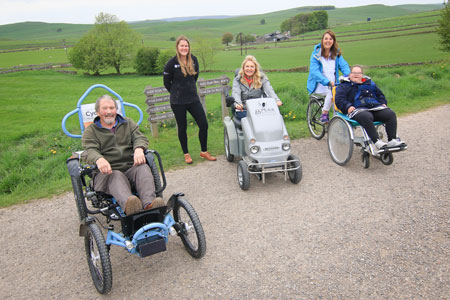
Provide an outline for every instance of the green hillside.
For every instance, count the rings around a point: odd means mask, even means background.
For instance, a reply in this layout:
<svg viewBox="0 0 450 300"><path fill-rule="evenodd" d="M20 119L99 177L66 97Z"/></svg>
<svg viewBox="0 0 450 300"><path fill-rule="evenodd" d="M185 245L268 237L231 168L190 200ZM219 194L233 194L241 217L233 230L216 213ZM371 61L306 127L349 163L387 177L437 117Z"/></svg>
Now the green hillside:
<svg viewBox="0 0 450 300"><path fill-rule="evenodd" d="M156 21L146 21L133 23L129 25L142 34L145 44L156 44L160 47L172 45L169 41L170 37L175 37L181 34L189 36L197 36L201 32L202 37L220 39L224 32L239 33L237 32L254 33L260 35L278 30L282 21L299 13L312 11L312 7L299 7L265 14L244 16L222 19L204 19L178 22ZM33 22L0 25L0 50L40 47L61 46L64 39L68 45L73 44L94 25ZM372 5L347 8L339 8L328 11L329 17L329 23L331 27L357 22L366 21L368 16L374 21L382 19L409 15L418 12L440 9L442 5L404 5L396 6ZM262 18L266 21L264 25L259 24Z"/></svg>

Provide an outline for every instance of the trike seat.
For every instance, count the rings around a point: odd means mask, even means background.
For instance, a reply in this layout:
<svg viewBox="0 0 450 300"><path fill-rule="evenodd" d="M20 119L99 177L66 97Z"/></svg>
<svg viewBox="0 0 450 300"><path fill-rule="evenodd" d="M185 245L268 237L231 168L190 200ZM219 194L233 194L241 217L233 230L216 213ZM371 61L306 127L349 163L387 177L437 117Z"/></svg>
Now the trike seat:
<svg viewBox="0 0 450 300"><path fill-rule="evenodd" d="M345 114L339 111L336 111L337 115L341 117L348 122L349 122L352 127L362 126L357 122L357 121L350 118ZM373 122L373 123L375 126L384 124L384 122L378 121Z"/></svg>

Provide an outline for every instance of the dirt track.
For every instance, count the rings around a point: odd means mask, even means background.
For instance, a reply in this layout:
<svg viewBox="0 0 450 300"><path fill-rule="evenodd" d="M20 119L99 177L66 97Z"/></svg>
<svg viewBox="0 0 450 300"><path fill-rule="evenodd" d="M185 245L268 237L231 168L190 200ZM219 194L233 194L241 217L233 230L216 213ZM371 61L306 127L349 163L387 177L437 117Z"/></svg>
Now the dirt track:
<svg viewBox="0 0 450 300"><path fill-rule="evenodd" d="M92 283L85 257L83 239L78 236L78 222L73 196L69 193L52 198L0 210L1 244L0 269L0 299L272 299L450 299L450 104L399 119L399 133L409 146L408 151L394 155L394 164L386 166L373 159L369 169L363 169L357 150L347 167L340 167L331 161L325 140L302 139L293 142L293 153L299 154L303 167L303 179L298 186L285 181L278 175L269 176L265 185L252 176L250 190L242 193L236 182L236 162L228 163L222 155L216 163L206 162L167 174L169 185L165 193L166 199L174 192L184 192L200 217L207 238L207 254L200 261L191 258L177 237L171 237L166 252L142 259L118 247L112 247L113 287L109 296L99 296Z"/></svg>

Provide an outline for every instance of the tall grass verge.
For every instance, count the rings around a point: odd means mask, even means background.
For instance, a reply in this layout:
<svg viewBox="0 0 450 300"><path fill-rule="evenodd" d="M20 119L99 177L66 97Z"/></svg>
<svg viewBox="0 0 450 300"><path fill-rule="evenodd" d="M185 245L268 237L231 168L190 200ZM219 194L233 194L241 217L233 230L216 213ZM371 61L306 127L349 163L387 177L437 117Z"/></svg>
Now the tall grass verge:
<svg viewBox="0 0 450 300"><path fill-rule="evenodd" d="M74 152L81 149L81 140L66 137L61 131L61 118L74 108L78 99L91 84L103 83L117 92L127 101L138 105L145 111L146 107L143 92L145 85L162 86L162 78L158 76L145 77L136 75L91 77L61 74L51 71L36 72L7 74L1 76L0 95L0 125L2 129L0 133L0 206L7 206L60 193L72 189L64 161ZM369 69L365 71L384 92L391 107L399 114L412 113L449 102L450 83L449 61L437 64L379 69ZM307 73L274 73L267 74L276 92L284 104L280 109L291 137L300 138L309 136L305 120L308 97L306 86ZM150 141L150 147L160 152L166 169L185 167L183 156L179 144L173 120L160 125L158 138L151 137L146 115L140 128ZM209 122L208 149L217 156L223 153L223 128L221 120L221 107L219 95L208 95L207 100L207 114ZM198 138L198 129L193 119L189 117L188 122L189 149L196 163L202 160L198 156L200 149ZM207 73L200 76L206 78L219 78L223 73ZM76 119L68 125L71 130L75 131ZM127 115L135 119L137 115L127 111ZM89 98L94 101L101 91ZM228 72L227 77L232 78L233 74Z"/></svg>

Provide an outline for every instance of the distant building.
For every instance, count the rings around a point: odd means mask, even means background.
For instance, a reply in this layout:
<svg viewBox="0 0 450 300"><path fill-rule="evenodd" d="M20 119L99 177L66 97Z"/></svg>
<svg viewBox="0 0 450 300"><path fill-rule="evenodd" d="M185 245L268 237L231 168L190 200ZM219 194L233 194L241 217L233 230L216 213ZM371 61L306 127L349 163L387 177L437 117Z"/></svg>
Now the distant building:
<svg viewBox="0 0 450 300"><path fill-rule="evenodd" d="M288 31L284 33L281 33L280 31L276 31L271 33L265 34L262 38L263 42L276 42L288 40L290 39L290 32Z"/></svg>

